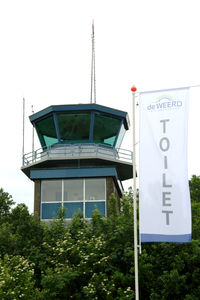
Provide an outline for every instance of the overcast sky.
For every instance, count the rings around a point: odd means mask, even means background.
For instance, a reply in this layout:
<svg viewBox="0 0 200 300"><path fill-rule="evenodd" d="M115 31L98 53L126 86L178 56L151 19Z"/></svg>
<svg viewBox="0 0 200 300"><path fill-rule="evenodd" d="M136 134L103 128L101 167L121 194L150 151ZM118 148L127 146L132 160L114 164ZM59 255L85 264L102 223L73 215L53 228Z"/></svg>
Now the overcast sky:
<svg viewBox="0 0 200 300"><path fill-rule="evenodd" d="M113 0L12 0L0 0L0 94L1 108L0 127L1 131L0 166L0 186L12 195L14 200L18 203L25 202L28 206L31 213L33 209L33 183L20 171L22 160L22 98L26 98L25 152L32 151L32 130L28 117L31 113L31 104L36 112L52 104L74 104L90 102L91 35L92 19L95 25L97 103L118 109L127 111L132 120L131 94L130 89L134 83L139 91L198 85L200 84L200 54L199 31L200 27L199 6L199 1L190 0L186 1L182 0L125 0L121 1ZM200 175L200 146L199 135L200 87L191 88L190 104L188 162L189 179L192 174ZM121 147L132 150L132 126L127 134ZM34 142L39 147L38 141ZM132 183L128 182L125 187Z"/></svg>

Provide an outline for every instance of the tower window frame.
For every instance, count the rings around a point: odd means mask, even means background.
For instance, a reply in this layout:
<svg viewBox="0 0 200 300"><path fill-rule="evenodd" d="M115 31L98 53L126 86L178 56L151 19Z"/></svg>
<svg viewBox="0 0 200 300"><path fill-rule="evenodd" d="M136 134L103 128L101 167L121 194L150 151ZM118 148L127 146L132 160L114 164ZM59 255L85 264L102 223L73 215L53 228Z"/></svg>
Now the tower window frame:
<svg viewBox="0 0 200 300"><path fill-rule="evenodd" d="M78 211L80 209L85 219L91 219L93 211L97 208L104 217L108 216L107 215L106 186L106 178L82 178L78 179L61 179L41 180L41 220L49 220L58 217L60 207L61 208L66 208L65 215L65 219L70 220ZM56 192L58 196L54 195L54 199L46 199L46 194L48 195L45 190L45 184L47 187L52 184L54 186L56 182L60 186L60 190ZM65 189L66 182L71 188ZM75 190L71 189L74 184L74 189ZM78 199L76 199L76 194Z"/></svg>

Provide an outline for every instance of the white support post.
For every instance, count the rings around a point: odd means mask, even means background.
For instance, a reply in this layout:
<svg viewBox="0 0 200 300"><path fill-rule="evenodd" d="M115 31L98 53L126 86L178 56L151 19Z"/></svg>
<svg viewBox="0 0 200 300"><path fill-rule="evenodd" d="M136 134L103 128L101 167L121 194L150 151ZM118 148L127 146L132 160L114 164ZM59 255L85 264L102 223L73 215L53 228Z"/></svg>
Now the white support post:
<svg viewBox="0 0 200 300"><path fill-rule="evenodd" d="M136 134L135 125L135 96L136 88L134 85L131 89L132 93L132 104L133 110L132 108L133 118L133 196L134 200L133 207L133 212L134 232L134 258L135 278L135 300L139 300L139 288L138 269L138 245L137 226L137 199L136 180L136 151L135 132Z"/></svg>
<svg viewBox="0 0 200 300"><path fill-rule="evenodd" d="M85 183L86 179L83 179L83 219L85 219Z"/></svg>

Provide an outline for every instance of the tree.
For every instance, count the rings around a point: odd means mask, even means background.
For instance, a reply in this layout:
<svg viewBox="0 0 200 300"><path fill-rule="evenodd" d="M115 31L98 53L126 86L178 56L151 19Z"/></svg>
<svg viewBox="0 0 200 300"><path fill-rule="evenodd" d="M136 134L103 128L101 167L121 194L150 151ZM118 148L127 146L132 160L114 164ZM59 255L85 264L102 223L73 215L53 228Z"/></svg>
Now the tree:
<svg viewBox="0 0 200 300"><path fill-rule="evenodd" d="M64 219L64 213L61 212L58 220L54 220L50 223L41 222L29 213L27 207L23 204L18 205L14 208L7 211L6 216L1 218L0 227L0 299L7 299L21 298L22 294L27 299L48 300L61 299L90 300L97 299L114 300L134 299L134 259L133 236L133 208L132 189L122 197L121 203L121 211L117 211L117 203L113 194L109 202L109 213L107 218L102 217L98 210L94 211L91 222L84 220L80 212L73 218L71 223L66 223ZM157 299L170 300L176 299L195 300L199 299L200 291L200 268L199 264L200 258L200 203L199 199L200 181L199 176L193 176L190 182L190 189L192 201L193 232L192 242L187 244L161 243L142 244L142 253L139 257L139 271L140 293L141 299L159 300ZM23 274L23 265L26 266Z"/></svg>
<svg viewBox="0 0 200 300"><path fill-rule="evenodd" d="M189 180L190 192L191 198L193 202L200 202L200 176L193 175L190 181Z"/></svg>
<svg viewBox="0 0 200 300"><path fill-rule="evenodd" d="M18 255L14 256L9 256L6 254L3 259L0 259L0 298L3 300L24 299L37 300L36 295L37 291L34 286L35 283L34 278L34 265L32 264L26 259Z"/></svg>
<svg viewBox="0 0 200 300"><path fill-rule="evenodd" d="M9 215L11 208L15 203L12 198L12 196L7 193L1 188L0 191L0 220L3 217L5 217Z"/></svg>

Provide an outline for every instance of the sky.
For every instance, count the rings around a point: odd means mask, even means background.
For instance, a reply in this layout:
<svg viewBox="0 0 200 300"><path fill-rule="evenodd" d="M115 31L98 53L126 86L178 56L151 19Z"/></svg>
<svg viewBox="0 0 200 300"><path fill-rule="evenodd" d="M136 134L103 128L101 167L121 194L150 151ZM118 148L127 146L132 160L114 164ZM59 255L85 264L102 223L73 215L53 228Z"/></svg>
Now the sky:
<svg viewBox="0 0 200 300"><path fill-rule="evenodd" d="M134 84L138 92L188 86L198 86L190 89L189 137L188 142L188 178L194 174L200 176L200 151L199 128L200 94L200 56L199 30L200 26L199 9L199 1L191 0L122 0L24 0L0 0L0 99L1 103L0 134L1 139L0 150L0 187L13 196L13 200L17 203L25 203L32 214L33 204L34 186L32 181L28 179L21 170L22 159L23 105L23 96L26 100L25 109L25 153L32 151L32 129L28 116L32 114L31 105L35 113L49 105L90 103L91 45L92 19L94 20L95 30L96 82L97 104L108 106L121 110L127 111L132 121L132 95L130 89ZM132 150L132 125L125 136L122 148ZM138 106L136 112L136 141L139 141L138 133ZM132 184L132 180L124 183L125 190ZM35 149L40 147L36 136L35 141Z"/></svg>

